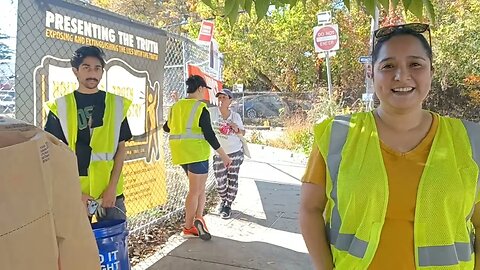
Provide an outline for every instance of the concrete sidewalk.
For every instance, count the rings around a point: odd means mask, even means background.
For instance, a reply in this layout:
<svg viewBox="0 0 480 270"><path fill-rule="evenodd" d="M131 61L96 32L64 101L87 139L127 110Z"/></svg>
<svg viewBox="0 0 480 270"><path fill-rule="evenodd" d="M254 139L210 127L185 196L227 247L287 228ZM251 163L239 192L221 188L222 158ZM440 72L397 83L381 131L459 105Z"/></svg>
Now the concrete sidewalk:
<svg viewBox="0 0 480 270"><path fill-rule="evenodd" d="M282 150L256 145L251 145L252 159L246 159L240 171L240 179L238 196L232 207L232 218L228 220L221 219L217 213L208 214L205 218L208 227L213 236L212 241L203 241L197 238L185 240L179 234L170 238L166 249L162 250L163 254L157 254L161 259L148 268L149 270L182 269L234 270L239 269L289 269L294 270L313 269L298 226L298 213L300 189L300 179L304 172L306 158L299 154L293 154L289 151Z"/></svg>

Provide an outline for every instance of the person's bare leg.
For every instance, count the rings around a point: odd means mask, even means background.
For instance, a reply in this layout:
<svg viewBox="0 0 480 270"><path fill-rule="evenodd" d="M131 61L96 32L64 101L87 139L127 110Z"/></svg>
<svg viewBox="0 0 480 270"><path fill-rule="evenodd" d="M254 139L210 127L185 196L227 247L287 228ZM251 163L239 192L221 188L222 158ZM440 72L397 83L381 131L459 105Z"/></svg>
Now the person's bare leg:
<svg viewBox="0 0 480 270"><path fill-rule="evenodd" d="M205 186L207 178L208 178L208 174L205 174L198 178L198 186L197 186L199 191L198 196L198 201L196 213L196 217L202 217L204 211L206 200Z"/></svg>
<svg viewBox="0 0 480 270"><path fill-rule="evenodd" d="M189 190L186 198L185 207L185 227L190 229L193 225L194 219L198 208L199 196L201 191L200 191L198 183L204 178L206 179L206 174L195 174L191 172L188 172L189 184Z"/></svg>

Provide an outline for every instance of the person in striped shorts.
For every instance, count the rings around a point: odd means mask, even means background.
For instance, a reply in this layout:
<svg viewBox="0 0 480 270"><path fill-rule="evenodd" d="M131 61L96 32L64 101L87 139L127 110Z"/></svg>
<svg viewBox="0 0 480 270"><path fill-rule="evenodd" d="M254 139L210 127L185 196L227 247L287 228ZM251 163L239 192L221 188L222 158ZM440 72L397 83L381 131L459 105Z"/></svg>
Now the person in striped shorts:
<svg viewBox="0 0 480 270"><path fill-rule="evenodd" d="M222 201L220 207L220 215L223 219L227 219L231 217L231 206L236 197L238 189L238 176L241 164L243 163L244 157L243 147L239 135L245 135L245 129L242 120L239 114L230 109L230 105L233 99L233 95L231 91L225 88L216 94L219 102L219 107L211 107L212 125L213 126L220 144L233 162L227 169L218 155L214 155L213 160L213 166L214 172L217 182L217 189Z"/></svg>

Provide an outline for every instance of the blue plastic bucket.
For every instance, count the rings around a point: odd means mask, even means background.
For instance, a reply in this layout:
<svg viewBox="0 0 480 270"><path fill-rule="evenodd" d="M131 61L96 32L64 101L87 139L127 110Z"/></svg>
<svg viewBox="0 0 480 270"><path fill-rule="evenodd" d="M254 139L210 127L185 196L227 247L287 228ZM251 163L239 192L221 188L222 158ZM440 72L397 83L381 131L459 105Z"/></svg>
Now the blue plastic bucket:
<svg viewBox="0 0 480 270"><path fill-rule="evenodd" d="M128 257L127 237L128 233L127 224L125 220L107 220L91 224L94 233L99 251L101 266L101 270L130 270L129 258Z"/></svg>

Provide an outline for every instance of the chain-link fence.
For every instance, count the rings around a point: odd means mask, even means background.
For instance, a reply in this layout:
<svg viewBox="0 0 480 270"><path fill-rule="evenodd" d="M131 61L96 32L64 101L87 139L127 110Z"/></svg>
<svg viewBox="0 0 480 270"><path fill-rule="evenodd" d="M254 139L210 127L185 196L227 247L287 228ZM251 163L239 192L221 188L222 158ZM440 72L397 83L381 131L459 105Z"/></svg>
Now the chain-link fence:
<svg viewBox="0 0 480 270"><path fill-rule="evenodd" d="M55 1L23 0L18 2L18 28L16 32L16 52L12 57L15 61L7 65L3 64L5 59L0 59L0 115L7 115L43 127L49 114L45 104L78 88L78 82L71 69L69 59L74 50L84 45L96 45L106 52L106 64L103 77L99 84L99 88L125 97L133 101L127 116L134 138L126 144L127 156L123 171L124 177L124 192L126 200L129 230L132 238L150 231L159 224L181 219L188 190L188 180L180 166L172 166L167 136L161 128L171 106L176 99L184 96L187 73L187 65L195 65L210 73L208 68L210 56L209 50L184 37L166 32L75 0ZM209 190L214 186L214 175L210 173L207 184Z"/></svg>
<svg viewBox="0 0 480 270"><path fill-rule="evenodd" d="M199 67L207 73L211 74L215 77L219 77L214 71L209 68L210 55L208 50L208 46L203 46L199 45L187 38L172 33L168 33L168 38L166 44L166 50L164 84L163 83L164 90L163 115L166 117L170 108L176 100L186 95L186 87L185 82L188 76L187 65L193 65Z"/></svg>

